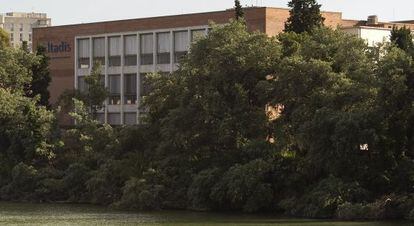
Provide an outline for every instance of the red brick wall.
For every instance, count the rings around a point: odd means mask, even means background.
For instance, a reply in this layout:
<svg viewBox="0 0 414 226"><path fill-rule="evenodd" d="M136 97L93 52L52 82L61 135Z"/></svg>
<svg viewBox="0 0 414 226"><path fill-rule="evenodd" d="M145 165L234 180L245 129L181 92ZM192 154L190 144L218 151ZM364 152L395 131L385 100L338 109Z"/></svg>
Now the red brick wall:
<svg viewBox="0 0 414 226"><path fill-rule="evenodd" d="M208 24L210 20L219 23L226 23L230 19L234 17L234 10L224 11L161 17L104 22L84 24L39 28L34 29L33 34L33 45L35 49L38 44L46 45L50 42L57 44L64 42L68 43L71 47L71 51L63 53L50 53L51 61L50 69L52 78L51 84L49 88L51 95L50 102L55 104L59 97L64 91L73 89L74 85L74 51L75 46L74 42L75 36L82 36L121 32L151 30L158 29L166 29L180 27L202 26ZM260 7L256 8L249 8L245 10L247 23L249 30L253 31L258 30L273 36L283 31L285 22L289 15L289 10L280 8L269 8ZM326 18L325 25L336 28L339 25L348 25L355 24L357 21L343 21L341 13L334 12L324 12L323 15Z"/></svg>
<svg viewBox="0 0 414 226"><path fill-rule="evenodd" d="M50 69L52 80L49 90L51 95L50 102L55 104L62 91L73 89L74 85L74 49L75 47L74 40L76 36L82 36L122 32L147 30L162 29L166 29L180 27L201 26L206 25L211 21L218 23L224 23L234 16L234 10L225 11L183 15L159 17L106 22L51 27L34 29L33 34L33 45L35 49L38 44L46 45L50 42L57 44L64 42L68 43L71 47L71 51L66 53L50 53L51 61ZM253 8L246 11L246 18L249 29L254 30L265 31L265 8Z"/></svg>

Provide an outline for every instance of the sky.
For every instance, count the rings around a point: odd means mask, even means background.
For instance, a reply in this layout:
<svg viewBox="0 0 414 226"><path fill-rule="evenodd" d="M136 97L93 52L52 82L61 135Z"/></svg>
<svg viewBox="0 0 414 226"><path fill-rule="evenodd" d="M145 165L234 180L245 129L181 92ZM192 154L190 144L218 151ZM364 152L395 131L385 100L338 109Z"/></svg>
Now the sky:
<svg viewBox="0 0 414 226"><path fill-rule="evenodd" d="M234 4L234 0L0 0L0 13L13 11L24 12L42 12L47 13L52 20L52 25L60 25L124 19L169 15L200 12L216 11L231 8ZM414 20L414 5L413 0L321 0L317 1L322 5L322 10L343 12L343 18L348 19L365 19L369 15L378 15L380 21L406 20ZM253 5L275 7L286 7L289 0L241 0L242 5L247 6Z"/></svg>

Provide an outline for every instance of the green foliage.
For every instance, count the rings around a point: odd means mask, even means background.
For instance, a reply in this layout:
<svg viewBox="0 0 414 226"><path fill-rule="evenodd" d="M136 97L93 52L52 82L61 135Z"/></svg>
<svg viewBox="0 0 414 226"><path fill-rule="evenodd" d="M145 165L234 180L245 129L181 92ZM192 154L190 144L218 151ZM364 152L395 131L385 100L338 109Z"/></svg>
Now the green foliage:
<svg viewBox="0 0 414 226"><path fill-rule="evenodd" d="M143 178L132 178L126 182L124 187L122 188L123 194L120 202L116 204L118 206L131 209L151 209L153 210L162 208L163 203L163 199L162 194L166 188L162 185L156 183L159 179L158 172L150 168L143 176Z"/></svg>
<svg viewBox="0 0 414 226"><path fill-rule="evenodd" d="M22 51L26 52L30 52L30 50L29 50L27 41L23 41L21 47L20 47Z"/></svg>
<svg viewBox="0 0 414 226"><path fill-rule="evenodd" d="M77 202L82 202L86 201L86 197L87 191L85 184L86 182L90 177L90 170L88 167L81 163L73 163L66 169L64 173L63 181L65 188L66 193L67 192L68 196L68 200L69 200L73 202L79 201Z"/></svg>
<svg viewBox="0 0 414 226"><path fill-rule="evenodd" d="M4 30L5 29L0 28L0 50L4 49L10 46L9 34Z"/></svg>
<svg viewBox="0 0 414 226"><path fill-rule="evenodd" d="M244 18L244 12L239 0L235 0L235 16L236 20L240 20L240 19Z"/></svg>
<svg viewBox="0 0 414 226"><path fill-rule="evenodd" d="M414 210L413 208L410 212L408 219L411 221L414 221Z"/></svg>
<svg viewBox="0 0 414 226"><path fill-rule="evenodd" d="M29 163L35 160L47 159L53 157L53 144L50 140L52 125L54 118L53 114L45 109L46 108L36 106L36 102L17 93L11 93L10 90L0 88L0 151L4 165L1 169L6 170L20 162Z"/></svg>
<svg viewBox="0 0 414 226"><path fill-rule="evenodd" d="M314 28L323 26L323 21L324 23L325 18L323 18L320 11L321 5L317 4L317 0L292 0L287 4L291 8L290 12L290 16L285 24L285 32L294 32L298 33L309 32Z"/></svg>
<svg viewBox="0 0 414 226"><path fill-rule="evenodd" d="M345 183L337 178L331 176L321 181L307 193L298 199L291 198L281 201L279 205L290 215L315 218L328 218L333 216L338 206L343 204L346 202L353 202L357 200L361 201L369 196L368 192L362 188L359 183L355 182L351 183Z"/></svg>
<svg viewBox="0 0 414 226"><path fill-rule="evenodd" d="M360 204L361 203L354 204L347 202L346 203L339 205L337 211L337 218L344 220L363 220L372 219L370 220L378 219L376 209L368 205Z"/></svg>
<svg viewBox="0 0 414 226"><path fill-rule="evenodd" d="M399 28L395 27L394 26L391 32L391 34L390 41L396 45L399 48L403 50L412 55L414 54L414 48L413 37L410 29L404 26L404 27Z"/></svg>
<svg viewBox="0 0 414 226"><path fill-rule="evenodd" d="M100 76L100 66L96 64L86 81L88 88L86 93L75 92L64 97L70 104L70 114L76 123L72 128L53 131L54 115L38 103L43 93L30 96L35 90L34 81L43 80L39 84L46 85L47 65L45 58L19 50L1 49L0 76L0 197L7 200L64 201L110 205L121 208L145 210L164 209L225 210L250 212L274 212L303 217L354 219L412 219L414 176L414 111L414 64L409 52L392 45L371 49L362 40L339 31L321 27L321 21L305 27L307 32L290 32L274 37L248 32L243 21L234 20L224 25L212 25L213 29L208 36L193 44L189 53L182 61L178 70L170 75L150 74L148 83L153 91L143 99L146 112L145 124L126 127L112 127L95 121L95 113L100 110L107 95ZM309 10L295 11L298 18L310 12L319 14L319 8L314 1L291 1Z"/></svg>
<svg viewBox="0 0 414 226"><path fill-rule="evenodd" d="M48 89L51 79L49 71L49 58L46 54L46 47L39 45L36 51L36 55L39 59L39 63L32 66L32 71L33 77L30 85L31 93L27 96L32 97L40 96L39 100L39 104L43 106L49 107L49 101L50 95Z"/></svg>
<svg viewBox="0 0 414 226"><path fill-rule="evenodd" d="M206 210L210 209L214 207L214 202L211 200L210 195L214 186L220 178L222 174L221 170L217 168L207 169L199 173L193 178L192 183L188 190L189 208L196 210Z"/></svg>
<svg viewBox="0 0 414 226"><path fill-rule="evenodd" d="M257 88L259 82L264 82L273 64L278 61L280 54L280 48L275 39L270 39L263 34L247 32L245 25L240 22L234 21L230 24L213 30L206 39L201 40L193 46L188 58L184 59L179 70L167 77L156 75L150 78L154 88L153 92L144 100L148 109L148 122L154 126L159 127L160 137L158 146L163 153L176 153L179 162L205 165L208 161L216 165L225 165L234 158L237 151L252 139L264 139L267 135L265 129L267 122L266 116L263 111L265 101L260 98L262 90Z"/></svg>
<svg viewBox="0 0 414 226"><path fill-rule="evenodd" d="M104 79L102 74L101 71L101 65L98 63L94 63L92 70L90 75L85 77L85 82L87 86L88 87L83 100L90 107L92 115L95 116L95 114L98 110L102 109L104 101L105 101L109 94L103 83Z"/></svg>
<svg viewBox="0 0 414 226"><path fill-rule="evenodd" d="M118 161L109 160L102 164L101 164L98 170L92 172L91 178L85 183L90 195L91 202L95 204L99 204L108 205L113 203L118 200L121 192L121 188L123 185L121 178L121 174L120 169L122 167Z"/></svg>
<svg viewBox="0 0 414 226"><path fill-rule="evenodd" d="M345 177L353 178L357 176L363 177L366 165L369 161L368 156L359 151L360 144L371 144L376 138L372 125L375 118L373 111L373 101L377 95L376 82L373 72L374 66L367 54L368 50L366 45L361 40L338 31L323 28L313 30L312 34L305 33L300 35L291 33L283 34L278 38L285 44L283 51L286 55L281 62L273 78L273 91L271 95L273 104L281 104L285 107L280 118L273 123L275 138L280 141L279 145L285 150L294 153L298 157L304 159L304 172L310 180L319 178L328 172Z"/></svg>
<svg viewBox="0 0 414 226"><path fill-rule="evenodd" d="M273 192L272 185L267 177L272 171L272 166L268 162L261 160L254 160L244 165L236 165L232 167L224 174L219 182L213 187L210 195L214 202L218 204L220 208L234 210L243 210L246 212L257 212L266 209L270 209L273 199Z"/></svg>
<svg viewBox="0 0 414 226"><path fill-rule="evenodd" d="M7 185L1 188L1 199L6 200L30 200L34 190L36 186L36 181L38 174L37 170L32 166L27 165L23 163L19 163L14 167L11 172L12 178L11 182Z"/></svg>
<svg viewBox="0 0 414 226"><path fill-rule="evenodd" d="M31 54L24 51L18 49L8 48L0 48L0 88L9 88L13 92L22 92L23 90L27 90L30 85L32 79L32 75L30 70L31 66L36 64L38 59Z"/></svg>

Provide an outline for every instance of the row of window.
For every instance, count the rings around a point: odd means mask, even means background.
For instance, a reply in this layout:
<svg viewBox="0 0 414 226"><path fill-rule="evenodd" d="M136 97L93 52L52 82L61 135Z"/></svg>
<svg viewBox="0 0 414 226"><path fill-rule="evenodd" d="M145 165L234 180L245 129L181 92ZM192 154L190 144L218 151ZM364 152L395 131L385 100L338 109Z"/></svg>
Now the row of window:
<svg viewBox="0 0 414 226"><path fill-rule="evenodd" d="M133 125L137 124L137 113L133 112L125 112L123 115L123 121L125 125ZM119 113L108 113L107 116L107 123L111 125L121 125L121 114ZM97 113L96 118L99 122L104 123L105 123L105 114L103 113Z"/></svg>
<svg viewBox="0 0 414 226"><path fill-rule="evenodd" d="M124 104L129 105L137 104L137 74L124 74L123 90L124 100ZM121 77L118 73L117 75L108 75L107 87L109 92L108 105L121 105ZM146 96L150 92L150 88L146 83L146 73L141 73L140 76L140 96ZM81 75L78 79L78 90L81 92L88 92L88 88L85 82L85 77ZM105 86L104 76L101 76L101 85Z"/></svg>
<svg viewBox="0 0 414 226"><path fill-rule="evenodd" d="M171 48L174 52L174 62L178 63L181 58L187 54L191 42L198 40L205 35L205 29L191 30L190 36L187 30L183 31L174 31L172 37L170 32L161 32L155 34L155 47L154 44L154 33L141 34L138 40L137 35L129 35L123 36L124 45L121 44L121 36L108 37L108 44L107 53L105 53L105 37L92 38L92 54L90 51L90 39L78 39L77 43L78 61L78 68L89 68L91 53L93 62L98 62L102 65L108 64L109 67L116 67L121 66L122 47L124 51L124 66L137 66L137 61L138 45L140 48L140 65L154 65L154 48L156 53L156 64L170 64ZM108 54L108 62L105 62L105 55ZM171 42L171 38L174 40Z"/></svg>
<svg viewBox="0 0 414 226"><path fill-rule="evenodd" d="M23 35L23 33L20 33L19 36L19 40L21 41L25 41ZM12 32L10 35L10 41L13 41L11 42L15 41L14 39L14 35ZM31 42L32 40L32 35L30 32L28 35L28 38L29 36L28 40L25 40Z"/></svg>
<svg viewBox="0 0 414 226"><path fill-rule="evenodd" d="M15 24L11 23L13 24L9 24L9 29L10 31L14 31L15 29ZM23 31L24 29L24 24L19 24L19 31ZM30 31L32 28L33 27L30 27Z"/></svg>

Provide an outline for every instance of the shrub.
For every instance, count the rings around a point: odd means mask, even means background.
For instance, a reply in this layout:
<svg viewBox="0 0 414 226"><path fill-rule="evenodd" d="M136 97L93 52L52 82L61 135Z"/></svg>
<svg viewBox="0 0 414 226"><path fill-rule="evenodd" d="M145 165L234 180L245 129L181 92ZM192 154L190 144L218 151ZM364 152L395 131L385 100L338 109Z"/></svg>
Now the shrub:
<svg viewBox="0 0 414 226"><path fill-rule="evenodd" d="M214 205L210 197L211 190L218 180L222 172L217 168L212 168L214 169L209 169L202 171L196 175L193 179L192 183L189 188L187 194L189 202L189 208L197 210L204 210L209 209Z"/></svg>
<svg viewBox="0 0 414 226"><path fill-rule="evenodd" d="M87 194L87 190L85 184L88 179L89 179L90 175L90 169L83 164L79 163L74 163L69 166L65 171L63 179L64 186L69 196L69 201L74 201L72 202L78 201L82 202L86 200Z"/></svg>
<svg viewBox="0 0 414 226"><path fill-rule="evenodd" d="M37 200L42 201L59 201L66 200L68 197L65 191L65 187L63 179L63 172L52 167L43 168L38 171L39 175L39 179L37 183L37 187L35 193Z"/></svg>
<svg viewBox="0 0 414 226"><path fill-rule="evenodd" d="M368 205L364 205L359 203L355 204L354 204L347 202L338 206L336 216L337 214L337 218L344 220L351 220L370 219L376 219L375 215L373 212L374 208Z"/></svg>
<svg viewBox="0 0 414 226"><path fill-rule="evenodd" d="M362 188L360 186L357 182L351 183L346 183L335 177L332 176L320 181L313 189L300 198L291 198L283 200L279 203L280 207L285 210L287 214L295 216L317 218L329 218L334 216L337 210L338 206L348 202L362 201L364 198L368 197L368 192Z"/></svg>
<svg viewBox="0 0 414 226"><path fill-rule="evenodd" d="M273 191L272 186L268 180L267 176L271 171L272 165L264 160L258 159L259 160L254 160L244 165L236 165L232 167L226 172L222 178L213 188L210 196L212 200L216 202L221 209L234 210L242 210L246 212L256 212L263 209L270 209L273 201Z"/></svg>
<svg viewBox="0 0 414 226"><path fill-rule="evenodd" d="M122 189L122 196L119 202L115 203L115 206L129 209L148 210L161 209L163 201L162 194L164 190L164 186L158 184L152 183L155 181L151 181L152 177L156 177L156 173L153 169L148 172L143 176L150 179L140 178L132 178L127 181Z"/></svg>
<svg viewBox="0 0 414 226"><path fill-rule="evenodd" d="M23 163L20 163L14 167L11 172L12 176L12 181L7 185L3 187L0 192L1 194L1 198L5 200L30 200L32 197L36 188L36 184L38 177L38 173L36 169L32 166L27 165Z"/></svg>
<svg viewBox="0 0 414 226"><path fill-rule="evenodd" d="M414 207L410 212L408 218L408 220L413 221L414 221Z"/></svg>
<svg viewBox="0 0 414 226"><path fill-rule="evenodd" d="M90 195L90 199L92 203L97 204L102 204L106 205L111 204L117 200L120 196L120 189L123 183L120 177L119 162L114 160L108 160L107 162L101 165L99 169L91 173L91 178L85 183L88 191Z"/></svg>

